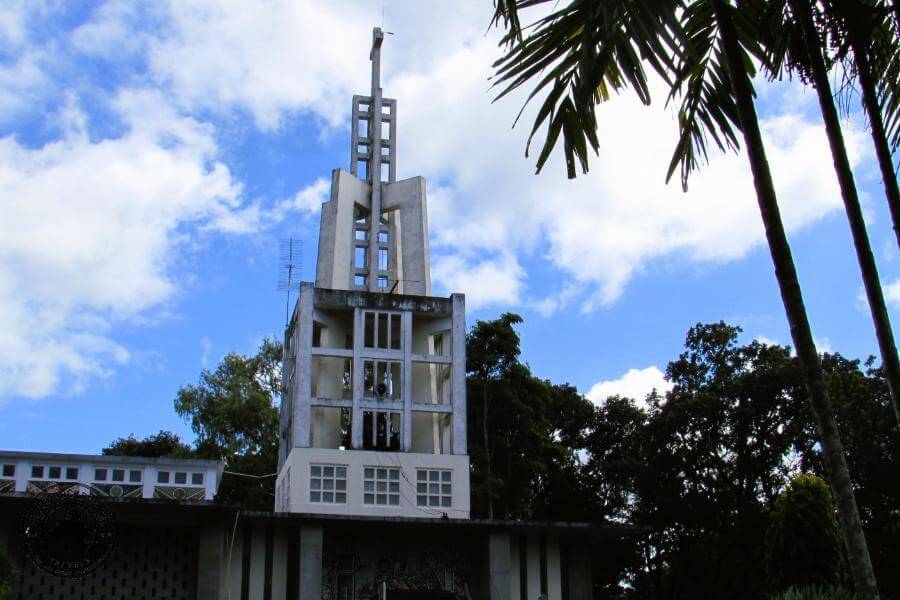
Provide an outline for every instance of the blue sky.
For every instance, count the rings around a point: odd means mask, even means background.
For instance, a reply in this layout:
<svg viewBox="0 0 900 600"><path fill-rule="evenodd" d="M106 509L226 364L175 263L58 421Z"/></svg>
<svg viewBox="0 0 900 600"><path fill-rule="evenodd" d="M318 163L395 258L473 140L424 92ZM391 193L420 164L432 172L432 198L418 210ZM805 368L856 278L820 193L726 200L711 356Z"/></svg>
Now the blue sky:
<svg viewBox="0 0 900 600"><path fill-rule="evenodd" d="M680 351L686 330L694 323L722 320L744 327L744 338L788 343L789 336L743 156L718 156L692 181L689 194L662 182L676 127L661 100L648 110L627 96L600 109L601 153L588 176L569 182L557 156L538 177L522 154L527 129L510 129L522 96L493 104L487 76L498 53L495 34L486 32L491 4L481 1L451 6L408 2L381 3L269 2L262 5L209 0L172 3L90 2L13 2L0 5L0 448L94 453L118 436L169 429L193 437L171 408L176 392L230 351L252 352L263 337L282 333L285 297L276 291L278 239L290 236L303 240L303 279L314 278L319 204L327 197L331 170L348 162L350 95L367 92L371 26L383 24L389 32L383 51L384 94L399 101L399 177L426 176L435 293L466 292L470 323L509 311L521 313L524 358L541 377L571 382L595 401L614 391L640 395L662 382L660 372ZM822 349L862 358L877 351L814 97L796 82L760 83L758 105L783 210L816 338ZM855 117L844 128L894 321L900 304L900 264L864 122Z"/></svg>

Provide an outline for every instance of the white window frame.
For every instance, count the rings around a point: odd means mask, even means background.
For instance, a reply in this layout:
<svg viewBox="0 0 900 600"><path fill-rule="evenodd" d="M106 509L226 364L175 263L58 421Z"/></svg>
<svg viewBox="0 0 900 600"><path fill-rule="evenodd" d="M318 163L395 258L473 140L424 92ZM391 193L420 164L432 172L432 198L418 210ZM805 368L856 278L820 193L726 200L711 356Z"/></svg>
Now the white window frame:
<svg viewBox="0 0 900 600"><path fill-rule="evenodd" d="M390 508L400 508L400 487L401 469L397 467L390 467L369 465L363 467L363 491L362 495L363 505ZM382 497L385 502L378 502Z"/></svg>
<svg viewBox="0 0 900 600"><path fill-rule="evenodd" d="M348 466L340 464L312 463L309 466L309 492L308 499L310 504L347 505L349 492L347 486L347 480ZM325 500L326 494L331 494L331 500ZM344 495L342 500L338 499L339 495ZM330 468L330 475L326 474ZM319 482L314 485L314 481Z"/></svg>
<svg viewBox="0 0 900 600"><path fill-rule="evenodd" d="M452 507L453 493L452 470L444 469L421 468L416 470L416 505L421 508L442 509Z"/></svg>

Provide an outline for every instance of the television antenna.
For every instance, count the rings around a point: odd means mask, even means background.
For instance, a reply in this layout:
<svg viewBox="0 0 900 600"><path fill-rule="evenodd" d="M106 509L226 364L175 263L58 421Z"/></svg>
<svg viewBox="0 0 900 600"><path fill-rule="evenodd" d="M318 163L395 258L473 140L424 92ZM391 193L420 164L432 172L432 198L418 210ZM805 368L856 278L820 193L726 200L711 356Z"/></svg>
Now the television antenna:
<svg viewBox="0 0 900 600"><path fill-rule="evenodd" d="M302 249L302 242L293 238L279 240L279 264L277 290L286 292L285 326L287 326L289 319L290 299L292 290L298 289L300 282L300 264Z"/></svg>

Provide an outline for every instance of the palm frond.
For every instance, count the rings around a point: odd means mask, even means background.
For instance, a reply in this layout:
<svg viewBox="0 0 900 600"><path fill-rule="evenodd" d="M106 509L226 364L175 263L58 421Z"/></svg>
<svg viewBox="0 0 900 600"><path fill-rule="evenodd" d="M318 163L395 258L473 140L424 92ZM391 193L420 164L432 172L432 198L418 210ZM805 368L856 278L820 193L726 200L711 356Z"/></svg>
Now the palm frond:
<svg viewBox="0 0 900 600"><path fill-rule="evenodd" d="M567 175L574 179L579 166L583 174L589 170L589 151L599 152L595 109L597 104L629 87L645 105L651 101L645 63L668 81L672 72L675 58L681 51L679 27L676 11L681 1L623 0L612 2L575 0L539 18L526 27L521 26L520 11L540 6L550 0L496 0L492 25L505 27L506 32L500 43L506 52L495 64L494 84L499 90L495 102L529 83L534 84L513 124L517 123L526 107L538 96L544 95L526 146L527 157L536 134L545 127L546 134L536 162L537 172L541 170L562 135Z"/></svg>

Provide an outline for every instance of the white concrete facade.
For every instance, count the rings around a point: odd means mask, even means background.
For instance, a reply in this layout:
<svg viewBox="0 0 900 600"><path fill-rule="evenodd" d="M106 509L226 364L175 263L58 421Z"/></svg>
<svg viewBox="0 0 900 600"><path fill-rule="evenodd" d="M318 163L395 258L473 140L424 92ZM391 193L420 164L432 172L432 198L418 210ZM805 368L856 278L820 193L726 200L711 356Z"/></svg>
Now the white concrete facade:
<svg viewBox="0 0 900 600"><path fill-rule="evenodd" d="M0 493L36 493L52 485L63 487L78 483L90 486L97 493L114 497L161 498L180 500L212 500L216 493L224 468L222 461L182 459L167 457L156 458L31 452L0 451Z"/></svg>
<svg viewBox="0 0 900 600"><path fill-rule="evenodd" d="M415 453L339 450L328 449L293 449L280 471L276 485L276 511L322 514L392 517L431 517L470 518L469 457L464 455L430 455ZM321 477L313 474L313 467L345 468L343 477L333 479L344 482L340 490L335 490L330 502L322 502L323 486L319 485L312 489L311 482ZM449 476L431 482L421 476L422 472L449 473ZM365 478L367 470L376 470L375 477ZM444 491L449 491L450 503L439 501L448 495ZM377 478L377 471L386 471L384 478ZM344 493L340 502L335 502L337 493ZM311 492L319 494L315 501L311 501ZM396 471L396 478L391 478L389 471ZM378 504L381 495L385 503ZM391 497L396 498L396 504L391 503ZM381 482L387 484L382 488L378 487Z"/></svg>
<svg viewBox="0 0 900 600"><path fill-rule="evenodd" d="M382 98L380 83L381 30L373 33L371 96L354 96L350 171L334 169L330 200L322 204L315 285L303 282L285 336L278 478L276 488L276 510L325 514L469 517L469 487L465 363L465 299L460 293L444 298L431 297L426 190L424 177L396 181L397 101ZM397 489L396 495L376 496L369 505L364 487L383 485ZM397 479L383 482L362 480L370 467L392 474ZM312 476L317 486L336 486L334 468L342 468L341 489L310 488ZM453 491L422 499L417 488ZM328 468L329 476L311 474L312 464ZM440 480L417 481L421 471Z"/></svg>

